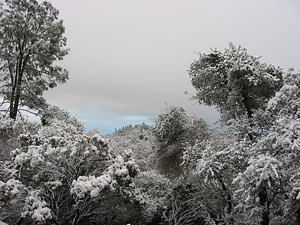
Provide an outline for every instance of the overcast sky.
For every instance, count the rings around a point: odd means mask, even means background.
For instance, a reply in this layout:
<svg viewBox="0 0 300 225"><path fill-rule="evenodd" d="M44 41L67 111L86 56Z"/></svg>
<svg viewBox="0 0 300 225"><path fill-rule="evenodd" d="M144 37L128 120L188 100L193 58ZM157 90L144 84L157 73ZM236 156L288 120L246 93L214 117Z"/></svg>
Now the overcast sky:
<svg viewBox="0 0 300 225"><path fill-rule="evenodd" d="M300 68L300 0L163 0L50 0L54 7L60 10L60 18L63 19L70 52L61 63L70 73L70 78L67 83L45 93L46 101L69 111L85 123L88 129L95 128L100 129L101 134L105 134L123 125L145 122L149 123L153 122L155 116L163 110L166 105L180 105L190 114L196 114L210 123L216 120L218 115L215 111L189 101L190 96L184 94L184 90L193 93L193 89L187 71L191 63L198 58L197 52L209 53L210 48L225 49L229 42L246 47L251 55L262 56L261 61L286 68L294 67L298 72Z"/></svg>

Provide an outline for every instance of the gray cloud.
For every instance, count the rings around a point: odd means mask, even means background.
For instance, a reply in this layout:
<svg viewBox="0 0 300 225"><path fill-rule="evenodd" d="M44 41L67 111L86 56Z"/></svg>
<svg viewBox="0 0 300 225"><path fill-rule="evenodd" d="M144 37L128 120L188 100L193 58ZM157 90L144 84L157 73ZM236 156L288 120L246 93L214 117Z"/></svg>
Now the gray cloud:
<svg viewBox="0 0 300 225"><path fill-rule="evenodd" d="M133 0L69 1L51 0L52 4L60 10L60 16L64 21L70 54L60 63L70 71L70 80L65 84L45 93L48 103L54 104L75 112L86 110L96 112L120 110L134 112L137 116L142 113L156 114L160 112L164 106L165 102L169 105L181 105L190 113L195 113L208 120L213 120L217 118L217 114L214 110L194 105L188 100L189 96L182 94L185 91L193 92L187 72L190 63L197 58L196 51L207 52L212 48L226 48L229 42L247 47L250 53L257 56L263 56L262 61L287 68L294 67L299 71L300 47L300 4L298 0L263 0L240 1L236 0L220 1L216 0L210 1L191 0L187 1L171 0L153 0L149 1Z"/></svg>

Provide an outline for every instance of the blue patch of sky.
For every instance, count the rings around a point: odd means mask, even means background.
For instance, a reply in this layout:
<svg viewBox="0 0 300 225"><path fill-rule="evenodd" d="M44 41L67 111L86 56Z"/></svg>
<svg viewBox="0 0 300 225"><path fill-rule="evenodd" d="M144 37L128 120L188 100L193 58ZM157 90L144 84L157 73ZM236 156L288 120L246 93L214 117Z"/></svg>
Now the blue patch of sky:
<svg viewBox="0 0 300 225"><path fill-rule="evenodd" d="M154 125L156 115L148 113L136 113L121 111L92 111L86 112L79 111L75 112L71 112L71 114L84 124L86 132L95 129L99 131L101 135L105 135L110 134L123 127L129 125L143 124L144 123L148 125Z"/></svg>

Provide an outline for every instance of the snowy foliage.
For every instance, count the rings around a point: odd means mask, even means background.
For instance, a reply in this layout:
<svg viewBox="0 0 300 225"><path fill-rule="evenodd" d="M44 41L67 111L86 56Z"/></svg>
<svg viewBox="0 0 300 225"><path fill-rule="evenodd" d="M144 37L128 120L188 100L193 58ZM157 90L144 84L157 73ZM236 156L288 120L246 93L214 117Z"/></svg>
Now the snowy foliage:
<svg viewBox="0 0 300 225"><path fill-rule="evenodd" d="M45 100L42 96L44 91L54 87L59 83L64 83L68 78L68 72L60 66L54 65L54 61L62 60L69 50L63 48L66 46L66 38L63 36L64 32L62 21L58 19L58 10L53 7L49 2L40 3L35 0L18 1L12 0L5 0L4 8L1 8L0 29L1 37L0 56L0 80L3 85L1 86L0 93L4 98L4 103L9 105L8 110L11 118L15 119L22 106L25 106L31 109L38 110L43 109L45 105Z"/></svg>
<svg viewBox="0 0 300 225"><path fill-rule="evenodd" d="M118 155L112 164L105 170L101 176L95 177L94 175L90 176L80 176L75 180L73 180L70 191L71 194L75 194L77 198L82 199L88 194L92 198L100 196L100 192L107 188L113 191L115 190L118 184L129 184L132 177L136 175L138 169L136 165L133 161L124 161L123 157Z"/></svg>
<svg viewBox="0 0 300 225"><path fill-rule="evenodd" d="M153 131L154 134L158 140L163 145L168 145L172 144L182 135L186 128L186 126L188 122L188 118L183 108L174 106L172 106L168 108L162 113L157 117Z"/></svg>
<svg viewBox="0 0 300 225"><path fill-rule="evenodd" d="M152 127L147 125L143 124L141 125L137 125L133 127L129 127L118 131L113 134L106 136L109 142L109 146L115 154L122 154L125 148L132 151L132 156L135 160L139 167L140 171L147 171L156 168L157 164L157 160L154 153L158 147L156 145L154 136L152 133Z"/></svg>
<svg viewBox="0 0 300 225"><path fill-rule="evenodd" d="M238 172L242 171L245 165L245 160L248 156L251 143L246 140L237 141L237 139L230 135L225 133L226 134L215 134L207 141L195 146L195 147L199 152L196 159L191 160L194 165L192 168L191 176L197 178L200 186L204 188L203 192L206 193L201 202L206 209L208 214L216 216L219 221L223 221L225 223L229 223L232 219L233 209L234 205L233 196L234 187L232 183L234 177ZM210 198L216 199L212 202Z"/></svg>
<svg viewBox="0 0 300 225"><path fill-rule="evenodd" d="M299 97L300 77L300 73L295 73L293 69L290 69L284 78L284 85L269 102L269 111L273 114L271 115L275 115L278 117L282 116L286 116L290 117L297 118L299 114L300 101Z"/></svg>
<svg viewBox="0 0 300 225"><path fill-rule="evenodd" d="M222 52L215 50L210 54L200 54L200 59L192 64L189 72L192 79L192 83L197 91L196 99L201 103L216 105L221 113L222 122L230 126L222 134L214 133L207 140L186 146L182 158L182 165L186 175L192 179L196 175L199 180L199 184L205 192L201 202L213 217L215 222L220 221L226 224L298 224L300 220L300 209L299 152L300 147L299 136L300 132L299 109L299 74L290 69L285 75L280 69L259 62L259 59L248 55L246 49L237 48L230 44L229 48ZM216 211L222 201L223 207ZM206 199L216 199L212 201ZM190 173L193 169L194 174Z"/></svg>
<svg viewBox="0 0 300 225"><path fill-rule="evenodd" d="M7 139L12 137L16 137L21 134L24 133L28 132L29 133L35 133L40 127L40 125L38 123L29 121L25 118L17 117L16 119L12 119L3 114L0 114L0 138Z"/></svg>
<svg viewBox="0 0 300 225"><path fill-rule="evenodd" d="M18 137L20 134L29 133L36 133L40 126L38 123L28 121L28 120L24 118L18 117L14 120L5 115L0 114L0 150L1 148L0 155L0 160L8 160L10 157L10 152L16 148L21 146Z"/></svg>
<svg viewBox="0 0 300 225"><path fill-rule="evenodd" d="M193 142L196 140L203 140L207 138L209 134L209 130L206 122L201 119L193 117L188 116L183 108L174 106L170 106L164 110L165 111L159 114L156 120L155 125L153 129L153 133L158 141L163 147L174 144L179 143L189 142Z"/></svg>
<svg viewBox="0 0 300 225"><path fill-rule="evenodd" d="M159 115L156 121L155 125L153 129L153 133L155 137L158 142L159 147L157 153L159 157L159 168L161 173L170 177L176 178L183 172L180 166L182 162L182 155L187 152L183 150L190 147L187 146L192 146L199 142L206 140L210 135L210 131L206 123L201 119L196 118L187 116L183 108L179 107L172 106L165 109L165 111Z"/></svg>
<svg viewBox="0 0 300 225"><path fill-rule="evenodd" d="M41 199L39 190L32 190L34 191L30 191L28 195L25 199L25 205L21 214L21 217L25 217L27 216L31 217L32 220L36 222L42 223L46 222L47 219L51 219L52 217L50 208L47 207L47 203Z"/></svg>
<svg viewBox="0 0 300 225"><path fill-rule="evenodd" d="M283 184L282 182L284 177L285 177L284 170L282 170L282 164L280 161L273 157L265 155L259 155L256 157L254 157L249 160L249 165L243 173L238 174L233 183L239 185L235 191L235 199L239 202L236 207L239 213L239 217L250 222L250 224L261 222L263 216L263 212L270 209L271 205L275 199L276 195L280 192ZM246 213L246 217L241 216Z"/></svg>
<svg viewBox="0 0 300 225"><path fill-rule="evenodd" d="M153 134L152 133L152 127L145 125L135 125L137 126L127 128L120 130L113 134L106 137L109 139L110 146L114 152L120 153L124 152L124 149L132 149L131 153L137 164L138 164L141 171L134 179L134 188L131 194L142 208L143 222L146 223L151 222L151 220L155 215L163 210L167 205L172 194L172 190L175 186L176 182L172 182L166 177L159 173L157 169L157 163L158 159L156 155L156 152L159 147L156 142Z"/></svg>
<svg viewBox="0 0 300 225"><path fill-rule="evenodd" d="M64 127L68 132L75 132L82 133L84 130L83 124L81 124L75 117L69 116L71 115L67 112L62 110L56 106L54 106L48 105L47 110L44 111L41 117L41 121L43 125L46 125L53 124L56 120L60 122L60 127ZM61 123L65 123L63 124L61 124Z"/></svg>
<svg viewBox="0 0 300 225"><path fill-rule="evenodd" d="M21 212L22 208L22 207L19 202L18 204L19 199L21 199L24 193L24 189L25 189L24 185L18 180L13 179L9 179L9 180L0 181L0 220L5 219L8 215L17 213L17 214Z"/></svg>
<svg viewBox="0 0 300 225"><path fill-rule="evenodd" d="M89 215L96 215L100 213L98 203L103 197L105 193L110 192L122 193L122 187L130 190L131 179L137 174L138 170L137 166L131 158L131 152L127 150L123 152L123 155L115 156L109 151L108 142L96 133L88 134L83 133L83 127L76 119L71 117L64 111L60 110L56 107L50 108L51 118L47 120L47 125L42 127L37 134L32 134L29 133L20 135L21 147L12 151L12 157L8 165L11 171L11 175L1 182L1 191L7 196L13 199L17 205L21 204L23 208L12 218L7 215L7 221L12 221L15 217L23 218L27 221L35 220L41 223L45 223L50 221L65 224L77 224ZM11 202L4 199L3 202L4 206ZM21 192L23 195L16 195ZM22 188L22 192L17 191ZM79 210L80 214L76 211Z"/></svg>
<svg viewBox="0 0 300 225"><path fill-rule="evenodd" d="M238 118L246 114L251 117L255 109L261 108L275 93L282 85L282 73L281 69L260 62L259 58L249 55L246 49L241 47L236 47L231 43L228 48L223 51L215 50L208 54L200 54L200 59L191 64L189 74L192 80L192 83L197 92L195 99L202 103L209 105L215 105L220 112L222 120L225 122Z"/></svg>
<svg viewBox="0 0 300 225"><path fill-rule="evenodd" d="M10 118L8 118L4 115L1 115L0 123L0 127L1 137L6 136L11 136L15 134L15 133L19 134L22 133L23 128L24 124L23 120L22 120L19 118L15 120Z"/></svg>
<svg viewBox="0 0 300 225"><path fill-rule="evenodd" d="M150 170L146 172L141 172L135 179L135 186L136 184L135 194L139 203L143 206L143 213L147 220L151 219L154 215L154 214L164 210L172 194L172 191L176 184L176 182L172 182L166 177L162 175L156 170Z"/></svg>
<svg viewBox="0 0 300 225"><path fill-rule="evenodd" d="M268 119L270 114L272 116L270 128L254 143L250 149L251 154L248 160L248 165L243 172L238 174L233 182L238 186L235 192L235 197L239 203L236 206L240 219L249 221L249 224L256 224L262 221L269 221L270 224L295 224L299 222L299 215L300 203L298 199L300 189L299 188L300 181L299 172L299 152L300 142L299 138L300 130L300 122L298 117L299 113L298 109L299 101L299 75L290 71L285 78L284 85L274 98L271 99L265 114Z"/></svg>

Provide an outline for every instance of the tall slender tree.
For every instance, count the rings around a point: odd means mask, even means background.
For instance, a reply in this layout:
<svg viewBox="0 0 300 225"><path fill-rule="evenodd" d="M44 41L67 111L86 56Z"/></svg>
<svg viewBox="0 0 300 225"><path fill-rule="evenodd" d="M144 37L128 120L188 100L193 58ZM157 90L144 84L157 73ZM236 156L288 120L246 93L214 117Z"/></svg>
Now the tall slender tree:
<svg viewBox="0 0 300 225"><path fill-rule="evenodd" d="M45 105L45 100L42 95L44 91L54 87L59 83L64 83L68 78L68 71L54 64L56 61L61 60L69 51L64 48L66 45L66 37L64 37L65 30L62 20L58 19L59 11L48 2L39 3L35 0L5 0L5 4L0 10L1 17L0 22L0 80L1 84L0 93L3 97L3 104L8 104L9 117L15 119L22 106L26 107L33 110L41 110Z"/></svg>

